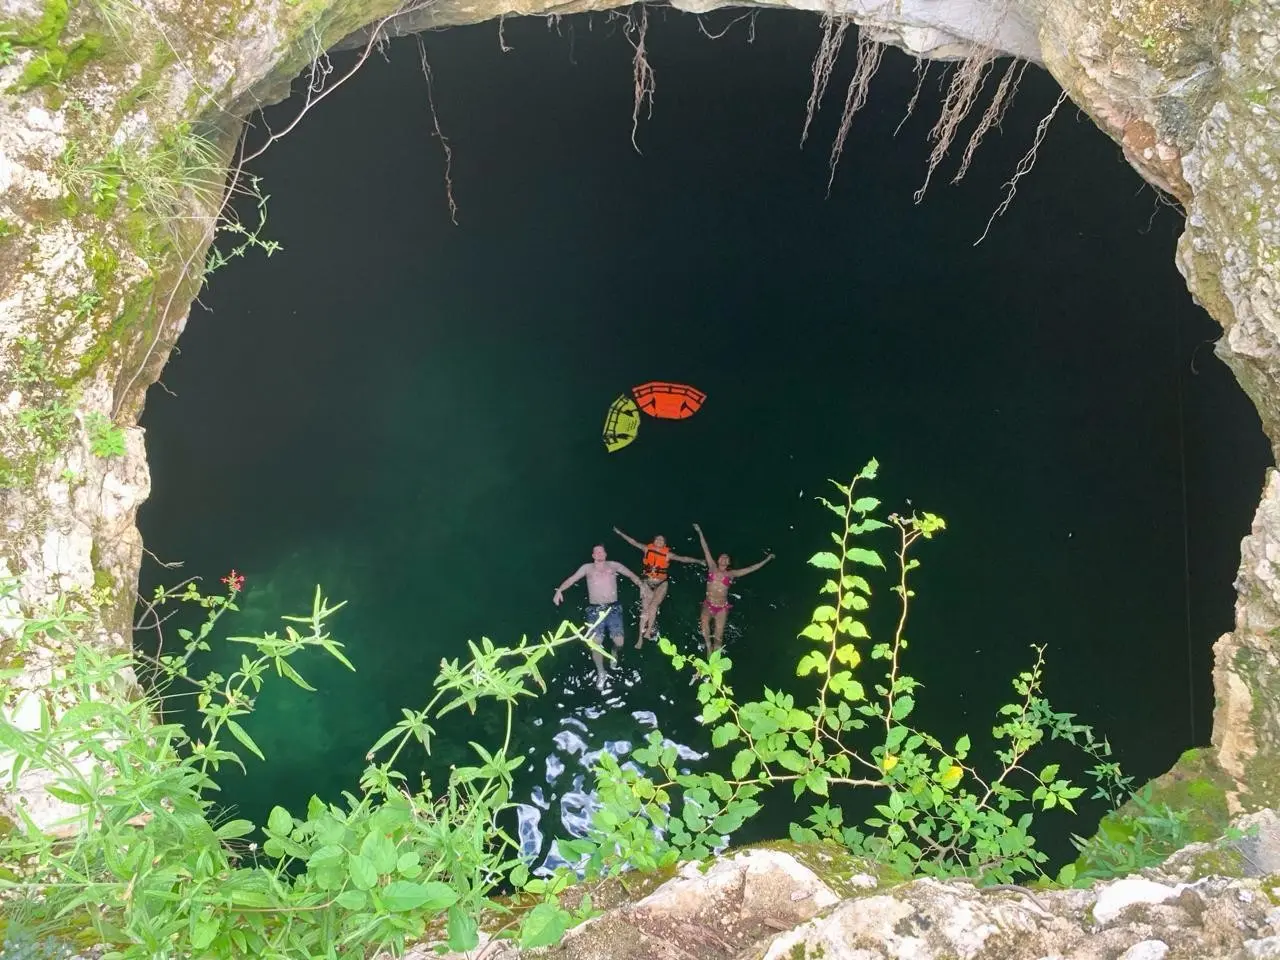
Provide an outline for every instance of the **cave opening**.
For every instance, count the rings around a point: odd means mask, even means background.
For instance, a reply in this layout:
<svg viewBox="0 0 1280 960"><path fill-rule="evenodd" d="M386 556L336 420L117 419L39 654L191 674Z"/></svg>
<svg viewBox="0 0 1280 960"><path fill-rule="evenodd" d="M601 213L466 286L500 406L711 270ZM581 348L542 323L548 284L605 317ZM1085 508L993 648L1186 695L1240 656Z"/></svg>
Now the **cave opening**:
<svg viewBox="0 0 1280 960"><path fill-rule="evenodd" d="M651 14L646 46L658 85L632 139L633 55L619 19L588 14L455 28L427 35L431 102L414 38L399 38L251 166L269 196L266 234L282 251L235 261L214 274L143 413L154 488L138 519L149 552L212 584L231 567L247 577L234 633L278 629L278 617L307 610L316 584L347 605L332 624L357 672L318 660L301 665L317 695L270 680L247 726L269 759L224 777L224 799L260 823L271 806L352 789L375 737L427 697L441 657L464 656L467 639L517 640L581 612L581 584L558 611L551 593L599 544L635 570L641 558L612 529L643 539L662 532L680 553L698 553L692 522L740 565L774 552L776 562L734 585L727 647L739 693L787 685L820 582L804 561L827 542L828 519L813 497L875 456L882 466L873 491L891 509L936 511L949 529L922 552L910 631L922 722L945 739L988 729L1015 673L1045 644L1050 699L1108 736L1120 761L1140 783L1210 736L1210 644L1232 624L1232 579L1269 453L1251 405L1210 348L1219 328L1193 303L1172 262L1181 220L1124 162L1117 147L1067 104L1053 121L1012 206L975 245L1059 89L1031 66L1001 125L985 137L964 180L948 183L999 70L920 204L915 204L949 67L931 64L914 114L903 119L917 82L914 60L888 49L827 194L828 158L854 50L848 42L805 149L798 149L818 19L769 10L747 18ZM584 758L603 748L624 756L654 722L699 764L710 745L691 692L651 643L637 652L635 590L622 585L628 643L604 695L594 689L586 651L556 658L550 693L521 715L530 840L544 856L553 835L581 829ZM605 413L616 396L649 379L694 383L708 398L688 421L643 423L635 443L611 455L599 441ZM697 647L701 577L678 571L659 620L665 634L691 651ZM789 811L779 807L745 827L736 840L785 835ZM142 594L178 578L149 559L142 568ZM296 97L265 111L275 130L298 113ZM464 763L469 748L459 734L434 761ZM1093 826L1067 820L1049 846Z"/></svg>

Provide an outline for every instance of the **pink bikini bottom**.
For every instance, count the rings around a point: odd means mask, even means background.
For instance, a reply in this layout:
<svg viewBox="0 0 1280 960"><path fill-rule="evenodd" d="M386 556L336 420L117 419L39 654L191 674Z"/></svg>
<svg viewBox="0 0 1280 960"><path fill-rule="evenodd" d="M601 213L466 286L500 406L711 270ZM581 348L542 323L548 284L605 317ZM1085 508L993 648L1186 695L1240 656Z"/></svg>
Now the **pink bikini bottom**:
<svg viewBox="0 0 1280 960"><path fill-rule="evenodd" d="M717 604L704 599L703 604L704 608L712 615L716 615L729 610L733 605L729 603L721 604Z"/></svg>

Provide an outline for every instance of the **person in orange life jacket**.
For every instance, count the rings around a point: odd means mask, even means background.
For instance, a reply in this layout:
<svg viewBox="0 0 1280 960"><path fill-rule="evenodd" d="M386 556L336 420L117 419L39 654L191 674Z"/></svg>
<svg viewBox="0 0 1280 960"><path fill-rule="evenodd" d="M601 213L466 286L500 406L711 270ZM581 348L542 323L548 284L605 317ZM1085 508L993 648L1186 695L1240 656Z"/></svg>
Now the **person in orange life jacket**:
<svg viewBox="0 0 1280 960"><path fill-rule="evenodd" d="M723 645L724 630L728 612L732 606L728 599L729 586L732 580L758 570L775 557L769 552L764 560L745 568L729 570L730 556L722 552L714 561L700 525L695 522L694 527L698 534L708 569L706 595L702 605L700 625L708 657ZM714 642L710 630L710 624L713 617L715 621Z"/></svg>
<svg viewBox="0 0 1280 960"><path fill-rule="evenodd" d="M667 595L668 587L668 567L671 560L693 564L703 564L701 559L677 554L667 546L664 536L658 534L650 544L642 544L614 526L614 532L631 545L643 552L643 574L652 592L643 605L640 621L640 637L635 646L638 650L646 639L654 634L658 609Z"/></svg>

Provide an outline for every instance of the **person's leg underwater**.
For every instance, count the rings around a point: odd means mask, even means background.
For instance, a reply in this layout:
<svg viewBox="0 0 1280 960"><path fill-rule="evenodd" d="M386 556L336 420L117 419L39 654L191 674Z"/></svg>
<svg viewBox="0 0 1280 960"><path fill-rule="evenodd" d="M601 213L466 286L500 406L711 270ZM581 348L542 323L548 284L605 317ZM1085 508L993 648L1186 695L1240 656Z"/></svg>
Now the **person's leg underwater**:
<svg viewBox="0 0 1280 960"><path fill-rule="evenodd" d="M645 639L654 636L656 629L656 620L659 607L667 594L668 586L668 581L664 580L654 587L651 594L646 602L642 619L639 639L636 645L637 649L641 648Z"/></svg>
<svg viewBox="0 0 1280 960"><path fill-rule="evenodd" d="M715 613L715 649L721 649L723 645L724 631L727 619L728 609L727 607Z"/></svg>

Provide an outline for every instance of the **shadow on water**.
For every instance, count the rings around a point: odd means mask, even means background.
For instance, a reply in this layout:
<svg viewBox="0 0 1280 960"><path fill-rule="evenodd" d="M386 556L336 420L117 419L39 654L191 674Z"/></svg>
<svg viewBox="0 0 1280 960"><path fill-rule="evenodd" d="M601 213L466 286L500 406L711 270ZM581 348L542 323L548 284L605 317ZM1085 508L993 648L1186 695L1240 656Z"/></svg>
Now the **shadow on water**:
<svg viewBox="0 0 1280 960"><path fill-rule="evenodd" d="M309 655L298 668L318 689L308 695L270 677L247 724L269 761L224 776L224 801L260 822L275 802L301 809L311 794L334 799L357 782L367 748L408 709L427 702L441 658L465 657L468 637L511 642L581 610L582 585L558 612L550 594L599 542L635 569L640 558L610 528L694 554L693 521L742 566L772 550L778 561L737 584L728 645L738 697L753 699L764 685L803 689L792 673L819 581L804 560L828 541L827 516L812 497L877 456L886 509L929 509L947 518L948 533L923 551L910 636L921 723L945 740L988 728L1035 643L1047 644L1050 699L1109 735L1128 771L1145 779L1208 738L1210 643L1232 623L1232 579L1268 452L1248 401L1207 347L1217 328L1191 301L1171 261L1181 221L1155 201L1104 136L1065 107L1049 130L1032 174L984 244L972 246L1058 89L1035 68L958 187L941 182L915 206L943 70L935 67L915 115L894 135L916 81L911 59L888 51L828 198L824 196L833 115L825 110L804 152L796 148L819 21L770 10L713 44L688 16L651 17L648 47L660 84L655 110L631 148L631 51L614 26L585 16L563 17L560 36L534 21L508 21L504 54L490 25L429 35L436 104L451 144L459 226L446 214L442 155L430 123L415 42L398 40L254 165L271 196L268 232L284 252L238 261L215 275L165 372L144 413L154 490L139 519L149 549L210 583L234 566L248 577L237 634L280 629L279 616L308 611L316 584L345 607L330 624L357 671ZM626 758L654 722L696 764L715 764L690 688L655 649L626 650L607 698L596 694L585 649L557 654L549 693L517 715L523 838L545 865L556 833L580 831L590 802L584 762L601 749ZM688 422L644 421L638 441L612 456L599 443L604 414L617 395L651 378L691 382L709 398ZM679 575L663 608L663 628L683 649L696 650L700 581ZM429 775L471 760L467 741L501 738L493 719L479 715L444 730ZM786 835L789 790L736 838ZM142 592L175 578L146 562ZM268 111L273 127L297 110L293 101Z"/></svg>

